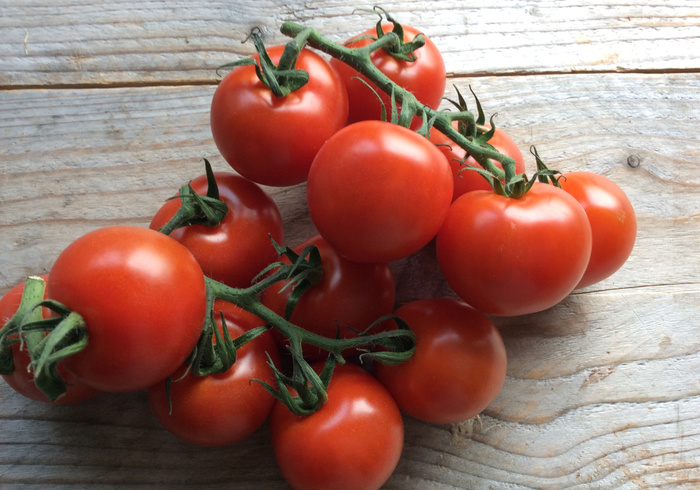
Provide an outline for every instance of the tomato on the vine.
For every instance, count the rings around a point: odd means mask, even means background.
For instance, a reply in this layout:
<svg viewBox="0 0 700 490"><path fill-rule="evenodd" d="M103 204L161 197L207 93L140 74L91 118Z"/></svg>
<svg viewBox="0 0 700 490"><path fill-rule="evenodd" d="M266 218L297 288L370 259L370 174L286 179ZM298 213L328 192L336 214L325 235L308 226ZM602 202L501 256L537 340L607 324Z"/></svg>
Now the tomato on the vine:
<svg viewBox="0 0 700 490"><path fill-rule="evenodd" d="M400 409L415 418L434 423L456 423L469 419L483 411L495 398L504 383L507 361L504 343L493 322L485 315L459 300L448 298L428 298L407 303L396 310L395 314L407 323L416 336L416 350L410 360L397 365L375 363L374 373L395 399Z"/></svg>
<svg viewBox="0 0 700 490"><path fill-rule="evenodd" d="M219 199L228 206L228 213L217 226L191 225L179 228L170 233L171 237L181 243L194 255L206 276L233 287L248 287L255 276L265 267L278 257L270 238L281 244L284 236L282 219L275 201L256 184L234 173L214 172L219 192ZM167 223L177 212L181 205L180 199L170 199L160 208L151 221L150 228L157 230ZM189 183L197 194L205 195L208 188L207 175L201 175Z"/></svg>
<svg viewBox="0 0 700 490"><path fill-rule="evenodd" d="M583 208L573 197L558 187L536 182L529 191L519 198L502 196L491 191L474 191L463 195L453 203L443 226L438 234L436 244L439 265L448 283L458 296L470 305L487 314L502 316L513 316L538 312L553 306L565 298L576 286L585 272L591 253L591 228Z"/></svg>
<svg viewBox="0 0 700 490"><path fill-rule="evenodd" d="M326 142L317 155L310 170L307 186L307 199L310 216L318 231L339 253L352 261L378 263L403 258L417 251L432 240L442 224L452 201L453 181L449 164L441 151L426 138L402 126L382 121L362 121L343 128Z"/></svg>
<svg viewBox="0 0 700 490"><path fill-rule="evenodd" d="M430 139L445 155L450 163L453 172L454 188L453 201L463 194L475 190L492 190L489 182L480 174L470 168L481 168L472 155L468 156L465 161L466 151L437 129L432 127L430 134ZM523 156L517 145L506 132L499 128L496 128L492 137L488 141L497 151L510 157L515 160L515 174L522 174L526 170ZM492 160L492 164L502 169L502 163ZM456 129L458 125L457 121L452 123Z"/></svg>
<svg viewBox="0 0 700 490"><path fill-rule="evenodd" d="M358 366L351 364L344 364L336 367L327 390L328 398L325 404L311 415L300 417L294 414L281 402L276 403L270 416L270 430L275 457L285 479L295 490L329 490L342 489L367 490L380 488L392 474L400 458L404 437L403 423L400 411L390 394L376 379Z"/></svg>
<svg viewBox="0 0 700 490"><path fill-rule="evenodd" d="M84 383L102 391L113 392L132 391L147 388L163 380L178 368L193 349L201 333L206 313L206 296L204 276L198 262L185 247L168 236L153 230L132 226L112 226L91 231L72 242L58 257L50 272L47 284L47 296L81 315L87 326L88 343L84 350L64 359L65 366Z"/></svg>
<svg viewBox="0 0 700 490"><path fill-rule="evenodd" d="M27 348L22 349L19 343L13 343L10 348L13 356L14 370L11 375L2 375L7 384L17 392L26 397L41 402L51 402L49 398L36 386L32 372L28 368L31 362ZM66 393L52 403L61 404L74 404L96 396L100 392L85 385L64 367L64 363L59 363L57 367L59 373L67 385ZM24 282L15 286L0 299L0 327L6 324L19 308L25 284ZM48 318L50 313L44 308L41 316ZM46 280L48 276L44 275L42 279Z"/></svg>
<svg viewBox="0 0 700 490"><path fill-rule="evenodd" d="M309 82L300 88L283 97L276 97L268 87L259 79L254 66L248 65L235 67L219 84L212 99L210 118L211 131L216 145L222 155L232 168L245 177L259 184L274 186L290 186L305 181L313 158L323 143L334 133L346 124L348 107L347 96L341 79L324 58L307 49L302 49L296 63L296 68L309 73ZM285 46L272 46L268 51L270 58L278 63Z"/></svg>
<svg viewBox="0 0 700 490"><path fill-rule="evenodd" d="M582 288L603 280L615 273L629 258L636 240L637 226L636 215L632 205L623 190L607 177L592 172L578 171L563 174L559 180L561 187L581 204L588 217L592 232L592 248L590 260L584 274L575 288Z"/></svg>
<svg viewBox="0 0 700 490"><path fill-rule="evenodd" d="M419 102L437 110L445 91L446 81L446 71L442 56L438 48L428 36L424 34L425 44L414 51L415 60L411 61L397 58L383 49L373 51L370 56L372 63L391 80L401 87L411 92ZM390 96L378 88L363 75L359 74L356 70L340 60L333 58L331 64L341 76L347 90L349 105L348 123L364 120L380 120L382 111L382 101L388 112L392 105ZM348 40L345 45L351 48L360 48L371 43L372 39L366 36L377 37L377 31L374 27ZM413 27L403 25L403 41L407 42L412 40L421 32ZM393 32L394 26L388 23L381 26L384 32ZM376 96L381 96L381 102Z"/></svg>
<svg viewBox="0 0 700 490"><path fill-rule="evenodd" d="M182 367L172 375L170 392L171 412L165 382L159 383L148 389L150 406L159 421L169 432L189 443L205 446L219 446L233 444L252 434L266 421L275 401L274 397L258 383L250 380L256 379L272 385L275 381L272 370L268 364L268 358L278 366L279 356L274 339L266 332L238 348L234 365L225 373L197 376L187 371L187 366ZM253 328L265 325L258 317L228 302L216 300L213 308L218 328L223 329L220 315L221 311L232 340Z"/></svg>
<svg viewBox="0 0 700 490"><path fill-rule="evenodd" d="M379 318L393 312L396 289L393 274L387 263L373 264L352 262L339 255L320 235L316 235L293 249L298 253L311 244L317 247L321 256L323 267L323 276L321 281L303 293L296 305L290 318L291 322L309 331L326 337L335 338L338 334L340 338L356 337L359 332L363 332ZM262 303L283 317L292 290L285 282L279 282L266 289L262 294ZM310 360L320 360L326 358L328 353L314 346L303 345L304 357Z"/></svg>

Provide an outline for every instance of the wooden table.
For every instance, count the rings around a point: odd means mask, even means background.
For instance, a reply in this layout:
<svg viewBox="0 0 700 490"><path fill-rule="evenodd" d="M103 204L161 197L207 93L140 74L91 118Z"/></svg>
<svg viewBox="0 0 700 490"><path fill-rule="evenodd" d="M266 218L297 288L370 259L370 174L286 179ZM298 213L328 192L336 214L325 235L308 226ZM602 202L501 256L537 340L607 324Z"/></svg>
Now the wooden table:
<svg viewBox="0 0 700 490"><path fill-rule="evenodd" d="M430 425L406 418L406 450L386 489L509 488L609 488L692 487L700 484L700 258L700 1L590 2L503 0L495 3L458 1L386 2L382 5L403 22L421 27L443 51L450 78L448 85L474 89L487 109L526 152L534 143L545 160L561 171L588 169L611 177L627 192L638 213L639 230L636 246L627 264L610 279L575 293L549 312L497 321L509 352L508 376L501 394L479 418L459 425ZM252 43L240 43L254 25L262 28L268 44L285 39L277 31L283 19L312 25L339 42L376 22L374 16L351 13L357 4L348 1L244 0L233 2L80 1L0 0L0 294L30 274L46 273L62 248L89 229L115 224L147 225L152 214L175 189L201 172L204 156L218 169L228 169L213 144L208 125L209 104L218 79L215 67L253 52ZM143 393L100 396L76 407L51 406L25 400L0 382L0 486L80 487L88 485L180 486L238 488L286 488L270 450L266 428L237 445L219 450L187 446L165 432L150 414ZM401 303L419 297L453 295L437 272L430 251L394 264ZM268 190L282 209L289 244L296 244L314 232L305 210L303 186Z"/></svg>

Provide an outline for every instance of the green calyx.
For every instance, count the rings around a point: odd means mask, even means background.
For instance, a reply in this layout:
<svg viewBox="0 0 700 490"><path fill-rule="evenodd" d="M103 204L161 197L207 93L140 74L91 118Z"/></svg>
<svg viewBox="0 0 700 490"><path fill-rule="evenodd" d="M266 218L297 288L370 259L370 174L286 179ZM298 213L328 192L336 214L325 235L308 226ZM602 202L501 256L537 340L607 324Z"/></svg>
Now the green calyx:
<svg viewBox="0 0 700 490"><path fill-rule="evenodd" d="M254 65L259 80L277 97L284 97L306 85L309 80L309 74L304 70L295 68L298 57L305 44L304 36L299 36L286 44L282 55L277 65L272 61L263 42L260 28L254 28L250 34L259 58L248 58L223 65L218 68L234 68L239 66Z"/></svg>
<svg viewBox="0 0 700 490"><path fill-rule="evenodd" d="M227 204L220 200L217 183L209 161L204 158L208 186L206 195L202 196L196 193L190 184L182 186L179 190L179 194L171 199L181 199L181 206L171 220L159 229L158 231L164 234L168 235L178 228L193 225L216 226L222 221L229 211Z"/></svg>
<svg viewBox="0 0 700 490"><path fill-rule="evenodd" d="M30 276L26 279L23 295L17 312L0 330L0 374L9 375L15 371L11 345L17 343L26 350L30 358L30 365L36 386L53 402L65 394L67 386L57 370L58 363L63 359L79 352L87 346L87 332L85 323L81 316L55 301L43 299L46 285L42 278ZM55 315L49 318L43 319L42 308L49 308Z"/></svg>

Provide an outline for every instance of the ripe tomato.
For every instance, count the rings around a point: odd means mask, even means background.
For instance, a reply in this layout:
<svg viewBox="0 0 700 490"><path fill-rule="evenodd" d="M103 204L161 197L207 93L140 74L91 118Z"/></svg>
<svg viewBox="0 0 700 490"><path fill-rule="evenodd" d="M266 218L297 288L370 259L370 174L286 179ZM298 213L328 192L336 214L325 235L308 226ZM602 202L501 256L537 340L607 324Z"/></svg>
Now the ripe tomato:
<svg viewBox="0 0 700 490"><path fill-rule="evenodd" d="M474 191L463 195L454 202L442 228L438 234L436 244L439 265L448 283L459 297L470 305L487 314L503 316L523 315L544 310L558 303L572 291L584 274L591 252L591 229L584 210L576 200L560 188L548 184L536 183L525 195L518 199L502 196L490 191Z"/></svg>
<svg viewBox="0 0 700 490"><path fill-rule="evenodd" d="M279 366L279 357L275 340L266 332L238 349L235 364L225 373L203 376L196 376L190 373L185 374L187 367L183 367L173 374L170 395L173 408L170 412L164 381L148 389L150 406L158 419L167 430L179 438L189 443L206 446L219 446L233 444L252 434L266 421L276 399L258 383L250 381L254 378L275 385L274 375L268 363L267 353L275 364ZM223 312L227 327L233 339L254 328L265 324L258 317L236 306L221 300L216 300L214 304L215 317L220 330L222 326L219 312Z"/></svg>
<svg viewBox="0 0 700 490"><path fill-rule="evenodd" d="M395 399L400 409L415 418L434 423L455 423L466 420L480 413L490 404L499 392L504 382L507 362L505 346L497 329L487 316L458 300L445 298L432 298L414 301L401 306L395 313L409 324L416 337L416 351L409 361L396 365L375 364L374 373Z"/></svg>
<svg viewBox="0 0 700 490"><path fill-rule="evenodd" d="M353 261L376 263L386 262L408 256L426 245L435 235L443 222L452 199L453 183L449 164L443 154L425 138L406 128L383 121L363 121L348 126L331 137L318 153L311 168L307 185L307 199L310 216L318 231L340 254Z"/></svg>
<svg viewBox="0 0 700 490"><path fill-rule="evenodd" d="M336 366L328 390L328 400L319 410L310 415L302 417L296 416L281 402L276 402L270 417L270 429L275 457L285 479L296 490L325 490L346 489L361 490L378 489L385 483L394 471L402 451L404 435L402 418L398 407L386 389L372 376L357 366L350 364Z"/></svg>
<svg viewBox="0 0 700 490"><path fill-rule="evenodd" d="M419 102L434 109L438 107L445 92L446 80L445 65L440 51L430 38L424 35L426 44L415 51L416 61L398 59L382 49L372 52L370 59L375 66L396 84L412 93ZM333 58L331 64L341 76L347 90L349 105L348 123L364 120L379 120L381 116L381 103L375 94L379 94L387 110L390 111L391 105L390 96L379 89L365 77L343 62ZM356 48L366 46L372 42L370 38L358 39L363 36L377 36L376 26L346 41L346 46ZM403 26L404 34L403 41L410 41L421 32L410 26ZM392 32L394 28L392 24L383 24L383 32Z"/></svg>
<svg viewBox="0 0 700 490"><path fill-rule="evenodd" d="M33 373L28 370L30 359L27 349L20 349L20 343L15 343L10 347L12 351L14 364L14 372L10 375L3 375L4 379L9 386L22 395L33 400L50 403L49 398L35 386ZM97 395L99 391L92 389L76 379L74 375L65 369L63 363L59 363L57 367L59 373L68 386L65 394L53 402L57 404L72 404L77 403ZM24 282L15 286L4 296L0 300L0 327L6 324L19 308L25 284ZM43 318L49 318L49 312L43 308ZM42 276L45 281L48 276Z"/></svg>
<svg viewBox="0 0 700 490"><path fill-rule="evenodd" d="M637 225L635 211L624 191L608 178L591 172L580 171L564 174L559 181L562 188L576 199L582 206L588 217L592 231L592 248L590 260L583 276L576 287L581 288L594 284L610 276L622 266L631 254L636 239Z"/></svg>
<svg viewBox="0 0 700 490"><path fill-rule="evenodd" d="M305 181L312 161L319 148L330 136L345 125L347 118L347 96L342 82L338 75L323 58L310 50L303 49L298 58L296 68L309 72L309 81L304 86L284 97L277 98L266 85L258 79L254 65L237 66L221 81L214 94L211 107L210 120L212 133L215 143L222 155L232 168L245 177L260 184L274 186L289 186ZM271 59L277 64L285 46L275 46L268 50Z"/></svg>
<svg viewBox="0 0 700 490"><path fill-rule="evenodd" d="M290 318L291 322L307 330L334 339L338 333L341 338L357 337L357 332L363 332L378 318L393 313L396 290L392 271L387 264L363 264L349 261L338 254L321 236L317 235L296 247L295 252L300 253L307 245L315 245L320 253L324 270L322 280L304 293L298 302ZM291 288L283 289L287 282L280 282L264 290L261 300L266 306L282 316L292 292ZM328 356L327 352L313 346L305 345L303 350L305 359L320 360Z"/></svg>
<svg viewBox="0 0 700 490"><path fill-rule="evenodd" d="M278 244L283 242L283 223L277 204L258 185L233 173L217 172L215 176L219 191L219 197L230 209L218 226L192 225L173 230L170 236L184 245L196 258L206 276L230 286L242 288L250 286L252 279L264 268L277 258L277 253L270 239L274 239ZM176 213L181 205L180 199L170 199L160 208L151 221L150 228L157 230L167 223ZM206 174L194 179L190 184L197 194L206 195L208 186Z"/></svg>
<svg viewBox="0 0 700 490"><path fill-rule="evenodd" d="M430 139L445 155L450 163L453 174L454 186L453 201L464 193L476 190L491 190L491 186L484 177L475 171L469 169L468 167L477 168L482 168L471 155L462 163L467 152L438 130L433 128L430 135ZM526 169L522 153L516 144L503 130L496 128L492 137L488 142L498 151L514 159L516 174L524 173ZM500 162L491 160L498 168L502 168ZM452 122L456 129L458 123Z"/></svg>
<svg viewBox="0 0 700 490"><path fill-rule="evenodd" d="M88 344L84 350L64 360L67 368L86 384L102 391L115 392L132 391L147 388L163 380L177 369L194 348L202 329L206 311L206 297L204 277L200 267L190 252L178 242L163 234L149 229L131 226L112 226L89 232L73 242L60 254L51 270L47 284L47 295L81 315L87 324Z"/></svg>

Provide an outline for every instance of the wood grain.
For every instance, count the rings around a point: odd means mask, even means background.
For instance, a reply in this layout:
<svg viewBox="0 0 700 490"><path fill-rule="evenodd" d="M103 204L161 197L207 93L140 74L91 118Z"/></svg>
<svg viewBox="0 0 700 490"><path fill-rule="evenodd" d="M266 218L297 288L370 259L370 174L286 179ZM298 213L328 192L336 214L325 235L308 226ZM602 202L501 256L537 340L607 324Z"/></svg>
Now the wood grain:
<svg viewBox="0 0 700 490"><path fill-rule="evenodd" d="M690 1L644 2L507 1L494 6L468 1L390 2L382 5L404 22L423 26L444 52L452 83L468 94L469 85L526 154L532 144L552 167L565 171L584 169L606 174L626 190L638 214L639 234L630 260L612 278L574 293L553 309L533 315L495 320L507 345L509 364L506 384L497 399L478 418L456 425L429 425L407 417L405 453L385 489L524 488L692 488L700 486L700 280L700 102L700 4ZM283 40L276 32L280 20L297 20L343 39L375 21L371 16L353 15L348 1L137 2L0 1L0 295L29 274L46 273L61 249L82 233L107 224L126 223L146 226L155 210L181 185L202 172L205 157L219 170L229 169L215 149L207 124L218 64L249 53L252 45L239 43L254 24L263 27L268 40ZM269 448L267 427L237 445L217 450L186 445L165 432L150 413L144 393L104 394L75 407L50 406L25 400L0 382L0 487L177 487L257 489L287 489ZM438 272L432 245L412 257L393 263L400 303L427 296L454 296ZM286 223L286 242L295 245L315 232L304 203L305 186L266 189L279 205Z"/></svg>

